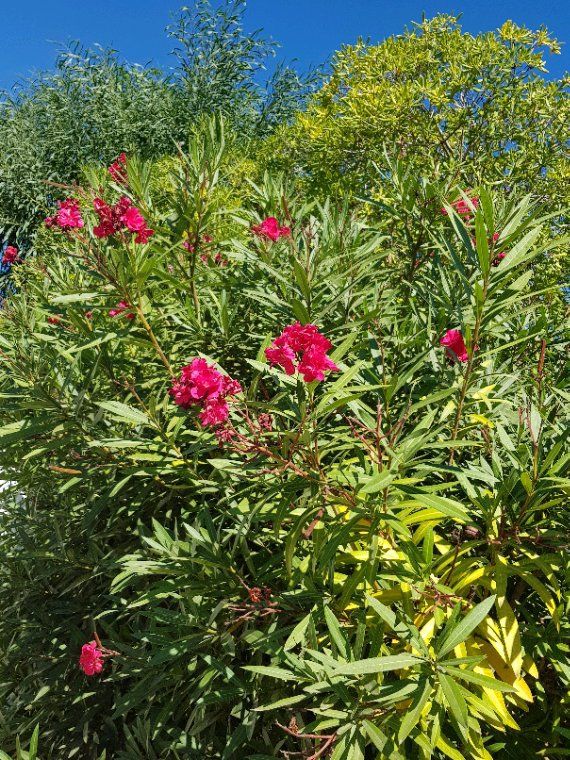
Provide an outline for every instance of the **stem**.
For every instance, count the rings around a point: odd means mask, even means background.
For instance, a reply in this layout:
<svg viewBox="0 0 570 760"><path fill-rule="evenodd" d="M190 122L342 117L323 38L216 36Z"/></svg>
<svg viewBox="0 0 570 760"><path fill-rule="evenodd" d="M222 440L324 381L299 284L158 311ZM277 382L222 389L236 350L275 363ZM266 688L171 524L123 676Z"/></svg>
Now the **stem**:
<svg viewBox="0 0 570 760"><path fill-rule="evenodd" d="M516 523L517 527L521 524L523 518L530 505L539 477L540 442L543 425L542 421L535 435L532 427L530 417L530 413L527 407L527 426L531 440L533 452L532 463L533 467L532 478L532 486L531 491L527 495L519 513ZM543 391L544 369L546 346L546 340L542 339L539 359L538 363L536 376L537 394L537 408L542 412Z"/></svg>
<svg viewBox="0 0 570 760"><path fill-rule="evenodd" d="M195 281L195 271L199 245L199 224L198 226L198 231L195 236L191 257L190 270L191 292L197 318L199 317L200 307L197 289Z"/></svg>
<svg viewBox="0 0 570 760"><path fill-rule="evenodd" d="M157 353L168 372L171 377L175 376L173 370L166 356L162 350L150 325L146 319L139 303L136 307L137 314L147 333Z"/></svg>
<svg viewBox="0 0 570 760"><path fill-rule="evenodd" d="M482 301L477 314L472 340L471 348L459 396L455 418L451 436L452 441L456 440L461 420L462 413L466 395L469 385L474 364L474 357L479 337L483 311L484 301L485 303L488 287L488 279L489 275L487 275L484 280ZM455 457L455 449L451 448L449 464L453 466Z"/></svg>

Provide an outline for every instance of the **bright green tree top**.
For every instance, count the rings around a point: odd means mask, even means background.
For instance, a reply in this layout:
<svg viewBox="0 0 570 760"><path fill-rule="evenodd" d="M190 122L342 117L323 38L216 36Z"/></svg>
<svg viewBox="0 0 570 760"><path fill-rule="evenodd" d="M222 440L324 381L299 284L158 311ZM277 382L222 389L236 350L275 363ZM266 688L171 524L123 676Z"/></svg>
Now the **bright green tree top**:
<svg viewBox="0 0 570 760"><path fill-rule="evenodd" d="M547 71L542 50L558 54L560 47L544 28L534 32L508 21L497 31L475 36L462 32L456 17L440 15L371 47L362 41L335 54L330 79L314 97L307 111L300 114L293 128L284 128L280 136L293 141L279 153L302 165L314 185L325 192L353 190L360 192L369 190L371 164L383 161L384 149L394 150L409 164L416 165L424 174L433 172L465 187L482 181L503 184L507 190L513 185L550 198L556 206L564 204L569 171L565 150L570 112L567 96L567 80L549 81L542 75Z"/></svg>

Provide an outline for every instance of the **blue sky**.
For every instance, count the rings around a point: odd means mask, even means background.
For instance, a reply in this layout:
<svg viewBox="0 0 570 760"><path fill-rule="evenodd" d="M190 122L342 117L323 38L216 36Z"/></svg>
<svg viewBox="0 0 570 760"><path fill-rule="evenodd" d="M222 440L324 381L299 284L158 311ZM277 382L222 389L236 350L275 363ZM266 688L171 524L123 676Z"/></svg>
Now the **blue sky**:
<svg viewBox="0 0 570 760"><path fill-rule="evenodd" d="M250 30L263 27L266 35L281 43L280 57L288 61L296 58L301 69L321 63L341 44L354 42L359 35L377 41L391 34L398 33L412 20L419 20L423 11L430 17L438 12L463 13L463 28L474 33L495 28L508 18L534 29L544 23L560 41L570 43L570 3L562 0L248 0L245 27ZM19 79L38 69L51 68L58 44L78 39L86 45L97 43L118 49L126 60L138 63L152 62L168 67L171 44L163 30L173 13L185 0L20 0L1 3L3 43L0 47L0 88L9 88ZM552 75L557 76L570 69L570 55L566 44L561 56L549 56L548 64Z"/></svg>

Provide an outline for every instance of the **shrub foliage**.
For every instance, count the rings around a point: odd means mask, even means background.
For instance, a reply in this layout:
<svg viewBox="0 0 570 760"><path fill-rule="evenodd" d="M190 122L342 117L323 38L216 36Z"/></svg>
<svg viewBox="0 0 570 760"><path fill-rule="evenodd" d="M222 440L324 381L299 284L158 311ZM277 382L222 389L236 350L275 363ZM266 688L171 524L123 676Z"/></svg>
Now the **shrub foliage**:
<svg viewBox="0 0 570 760"><path fill-rule="evenodd" d="M234 164L226 154L222 124L216 120L194 136L181 160L162 167L129 157L126 186L95 172L92 183L75 192L85 226L44 231L38 255L13 266L19 290L6 301L0 318L1 468L10 481L1 518L0 733L3 749L12 754L18 734L27 739L39 722L41 757L126 758L428 758L557 757L563 752L568 684L568 625L564 612L567 529L563 495L568 490L565 403L568 399L563 330L554 328L529 268L563 247L543 209L525 194L413 181L398 163L388 179L395 205L384 205L375 222L346 205L314 200L285 177L269 175L236 197ZM199 356L242 385L229 401L229 419L217 427L202 424L198 403L179 407L169 391L182 369ZM323 380L309 381L267 361L266 349L293 323L315 324L333 346ZM134 213L104 237L92 202L96 196L112 206L125 194L155 234L137 245ZM81 646L96 637L109 652L100 675L85 676L77 666ZM408 248L407 279L393 247L395 233L416 242ZM269 217L277 218L283 234L275 241L252 230ZM455 339L456 353L440 344Z"/></svg>

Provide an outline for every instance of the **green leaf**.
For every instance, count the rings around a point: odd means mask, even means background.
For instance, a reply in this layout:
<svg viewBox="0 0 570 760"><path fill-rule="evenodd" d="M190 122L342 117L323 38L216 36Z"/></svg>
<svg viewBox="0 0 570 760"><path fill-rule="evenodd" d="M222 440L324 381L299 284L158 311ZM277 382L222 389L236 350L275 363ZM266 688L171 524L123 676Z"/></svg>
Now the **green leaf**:
<svg viewBox="0 0 570 760"><path fill-rule="evenodd" d="M383 471L375 474L367 481L363 487L359 489L361 493L371 494L379 492L389 485L391 481L395 478L395 475L388 470Z"/></svg>
<svg viewBox="0 0 570 760"><path fill-rule="evenodd" d="M363 726L367 734L377 749L382 752L388 740L385 734L376 726L369 720L365 719L363 722Z"/></svg>
<svg viewBox="0 0 570 760"><path fill-rule="evenodd" d="M414 625L404 621L398 622L395 614L385 605L370 595L366 595L366 599L372 608L398 637L404 641L409 641L413 643L416 648L421 651L428 657L428 649L419 631Z"/></svg>
<svg viewBox="0 0 570 760"><path fill-rule="evenodd" d="M438 679L441 685L444 695L452 714L457 722L466 728L468 720L468 712L467 705L459 687L452 678L441 672L438 672Z"/></svg>
<svg viewBox="0 0 570 760"><path fill-rule="evenodd" d="M297 704L307 699L307 695L297 695L281 699L274 702L270 704L253 708L254 712L260 712L264 711L275 710L284 707L288 707L292 705Z"/></svg>
<svg viewBox="0 0 570 760"><path fill-rule="evenodd" d="M153 426L153 424L146 414L128 405L114 401L104 401L102 402L98 402L98 406L107 411L111 412L114 417L122 421L130 422L132 424Z"/></svg>
<svg viewBox="0 0 570 760"><path fill-rule="evenodd" d="M482 274L486 275L489 271L491 264L487 236L487 231L485 225L483 214L479 211L475 215L475 225L476 249Z"/></svg>
<svg viewBox="0 0 570 760"><path fill-rule="evenodd" d="M500 265L499 270L501 274L523 262L528 260L532 256L527 253L542 232L542 226L537 226L531 230L509 250Z"/></svg>
<svg viewBox="0 0 570 760"><path fill-rule="evenodd" d="M432 686L428 679L423 679L418 682L418 687L413 699L412 703L405 713L398 732L398 743L403 743L409 734L419 721L422 711L432 692Z"/></svg>
<svg viewBox="0 0 570 760"><path fill-rule="evenodd" d="M495 603L495 595L492 595L479 604L475 607L451 629L445 628L441 645L438 654L440 658L467 639L471 632L485 619Z"/></svg>
<svg viewBox="0 0 570 760"><path fill-rule="evenodd" d="M296 676L288 670L274 666L243 666L243 669L255 673L279 679L279 680L294 681L298 680Z"/></svg>
<svg viewBox="0 0 570 760"><path fill-rule="evenodd" d="M419 665L425 662L423 659L414 655L406 653L395 655L391 655L383 657L376 657L357 661L341 665L337 669L337 673L345 675L364 675L402 669Z"/></svg>
<svg viewBox="0 0 570 760"><path fill-rule="evenodd" d="M39 737L39 724L37 724L33 732L30 742L28 760L36 760L37 756L38 745Z"/></svg>
<svg viewBox="0 0 570 760"><path fill-rule="evenodd" d="M96 292L92 292L88 293L80 293L56 296L49 301L53 304L62 304L69 303L90 301L100 296L100 294Z"/></svg>
<svg viewBox="0 0 570 760"><path fill-rule="evenodd" d="M332 640L341 656L346 660L350 659L351 653L349 644L344 634L341 629L337 619L330 609L329 607L325 607L324 612L325 620Z"/></svg>
<svg viewBox="0 0 570 760"><path fill-rule="evenodd" d="M417 500L421 505L436 509L442 513L461 522L469 520L469 514L462 504L456 501L440 496L433 494L423 494L414 494L413 498Z"/></svg>
<svg viewBox="0 0 570 760"><path fill-rule="evenodd" d="M515 690L512 686L496 679L477 673L473 671L454 667L443 662L441 664L449 674L466 681L480 686L505 693L514 692Z"/></svg>
<svg viewBox="0 0 570 760"><path fill-rule="evenodd" d="M309 613L295 626L285 642L283 650L288 651L292 649L304 639L305 632L310 622L312 613Z"/></svg>

